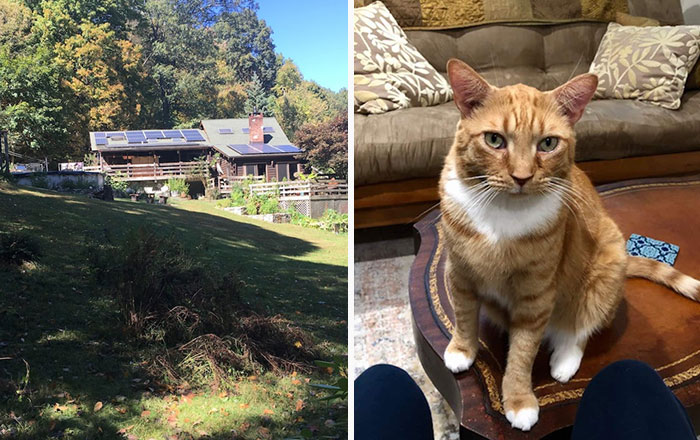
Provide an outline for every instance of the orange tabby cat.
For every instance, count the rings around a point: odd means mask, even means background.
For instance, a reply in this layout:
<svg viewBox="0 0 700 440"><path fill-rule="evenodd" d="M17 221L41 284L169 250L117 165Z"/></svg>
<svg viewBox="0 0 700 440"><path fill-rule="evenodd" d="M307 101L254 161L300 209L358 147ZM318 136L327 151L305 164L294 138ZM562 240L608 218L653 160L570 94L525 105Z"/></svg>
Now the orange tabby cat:
<svg viewBox="0 0 700 440"><path fill-rule="evenodd" d="M700 282L656 261L626 255L624 236L605 211L591 182L575 164L575 136L573 128L597 87L597 76L583 73L553 91L543 92L524 85L497 88L490 85L465 63L455 59L448 61L447 69L455 100L462 116L440 179L442 227L445 232L447 255L446 273L456 318L455 331L443 357L447 368L456 373L469 369L477 353L479 309L483 309L491 320L509 331L509 350L502 385L503 403L507 419L516 428L527 431L537 422L539 410L530 380L533 361L543 338L547 337L553 350L550 360L552 378L565 383L578 371L588 337L611 321L622 298L625 276L637 276L652 279L696 300L700 299Z"/></svg>

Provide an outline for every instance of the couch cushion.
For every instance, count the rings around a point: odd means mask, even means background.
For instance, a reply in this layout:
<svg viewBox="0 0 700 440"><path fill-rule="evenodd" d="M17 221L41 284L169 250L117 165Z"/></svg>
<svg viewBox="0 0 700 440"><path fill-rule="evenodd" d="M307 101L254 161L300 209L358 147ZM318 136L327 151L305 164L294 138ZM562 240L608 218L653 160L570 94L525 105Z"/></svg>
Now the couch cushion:
<svg viewBox="0 0 700 440"><path fill-rule="evenodd" d="M605 33L607 23L580 23L562 24L551 26L529 26L495 25L448 31L407 31L406 35L410 41L438 71L445 72L447 62L451 57L463 60L493 84L500 86L522 83L542 89L551 89L565 82L573 76L586 72L596 53L600 41Z"/></svg>
<svg viewBox="0 0 700 440"><path fill-rule="evenodd" d="M444 159L450 148L460 114L453 102L438 106L399 110L380 115L364 116L355 114L355 183L360 185L439 175ZM696 137L700 129L700 91L692 91L683 95L681 109L674 111L635 101L615 100L601 100L590 103L581 119L576 126L577 138L577 148L576 157L578 161L612 159L700 150L700 138Z"/></svg>

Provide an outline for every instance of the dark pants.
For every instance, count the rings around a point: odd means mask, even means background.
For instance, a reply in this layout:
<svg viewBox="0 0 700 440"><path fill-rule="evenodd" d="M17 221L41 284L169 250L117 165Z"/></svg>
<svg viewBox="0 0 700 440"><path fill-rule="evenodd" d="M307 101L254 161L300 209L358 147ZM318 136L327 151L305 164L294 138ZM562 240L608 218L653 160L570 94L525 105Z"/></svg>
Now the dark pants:
<svg viewBox="0 0 700 440"><path fill-rule="evenodd" d="M631 360L617 361L605 368L594 377L586 389L580 403L573 429L572 440L696 440L693 428L684 408L655 371L642 362ZM423 440L433 439L432 424L429 407L420 389L405 371L391 365L375 365L363 373L355 380L355 438L359 440L390 439Z"/></svg>
<svg viewBox="0 0 700 440"><path fill-rule="evenodd" d="M354 439L359 440L420 440L433 439L432 420L428 403L419 387L405 371L397 367L389 365L375 365L366 370L355 380L354 393L354 414L355 422Z"/></svg>
<svg viewBox="0 0 700 440"><path fill-rule="evenodd" d="M656 372L650 367L642 362L631 360L623 360L609 365L596 375L586 389L579 406L571 440L615 439L653 440L662 439L696 440L692 425L682 405Z"/></svg>

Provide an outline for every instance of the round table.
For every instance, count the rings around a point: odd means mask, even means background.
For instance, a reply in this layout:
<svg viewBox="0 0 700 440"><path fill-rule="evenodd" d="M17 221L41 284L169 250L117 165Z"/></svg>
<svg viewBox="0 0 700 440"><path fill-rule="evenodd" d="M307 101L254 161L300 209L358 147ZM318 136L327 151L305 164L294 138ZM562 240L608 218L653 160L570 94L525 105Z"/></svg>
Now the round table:
<svg viewBox="0 0 700 440"><path fill-rule="evenodd" d="M415 225L416 257L411 269L409 291L417 351L424 370L461 420L461 438L516 439L539 438L573 424L578 403L588 382L602 368L619 359L639 359L651 365L686 407L700 405L700 303L694 302L650 281L639 279L628 279L624 299L612 324L589 341L579 372L567 383L561 385L550 377L548 361L549 354L545 346L540 349L533 368L533 387L540 404L539 422L527 433L512 429L503 414L500 388L506 359L507 336L482 319L479 338L480 350L473 366L468 372L454 375L444 367L442 356L453 329L454 316L448 299L444 273L445 254L439 221L441 213L436 208ZM602 186L598 188L606 208L626 236L635 233L679 245L680 250L674 267L689 275L700 278L700 175L686 178L638 180Z"/></svg>

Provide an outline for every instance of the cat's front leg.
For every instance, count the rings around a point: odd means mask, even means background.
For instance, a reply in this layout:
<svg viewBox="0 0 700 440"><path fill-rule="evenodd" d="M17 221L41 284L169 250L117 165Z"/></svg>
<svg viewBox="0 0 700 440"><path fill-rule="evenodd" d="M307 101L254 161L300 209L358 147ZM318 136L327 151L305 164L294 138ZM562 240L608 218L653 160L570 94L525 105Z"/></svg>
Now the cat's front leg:
<svg viewBox="0 0 700 440"><path fill-rule="evenodd" d="M512 315L509 333L509 348L506 368L502 384L504 410L506 417L513 427L528 432L538 419L539 409L538 402L532 390L532 367L551 313L551 309L543 309L536 314L529 308L527 311L517 311Z"/></svg>
<svg viewBox="0 0 700 440"><path fill-rule="evenodd" d="M444 353L444 361L447 368L454 373L458 373L468 370L474 362L478 349L478 319L480 303L474 292L469 281L460 272L459 268L453 266L448 258L446 269L446 275L450 293L450 299L455 315L455 324L452 337Z"/></svg>

